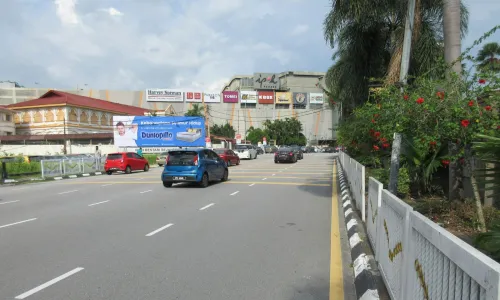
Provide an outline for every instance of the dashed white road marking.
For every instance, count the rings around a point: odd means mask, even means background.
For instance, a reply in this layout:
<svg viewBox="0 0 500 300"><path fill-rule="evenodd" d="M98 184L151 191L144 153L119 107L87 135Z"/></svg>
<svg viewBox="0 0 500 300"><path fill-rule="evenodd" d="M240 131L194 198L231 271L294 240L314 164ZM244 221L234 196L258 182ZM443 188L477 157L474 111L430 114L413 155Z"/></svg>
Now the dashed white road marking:
<svg viewBox="0 0 500 300"><path fill-rule="evenodd" d="M152 192L152 190L149 190L140 192L142 194L150 192Z"/></svg>
<svg viewBox="0 0 500 300"><path fill-rule="evenodd" d="M37 220L37 218L34 218L30 219L17 222L4 225L0 226L0 229L3 228L12 226L28 222L32 221Z"/></svg>
<svg viewBox="0 0 500 300"><path fill-rule="evenodd" d="M255 183L253 183L249 185L250 187L255 185Z"/></svg>
<svg viewBox="0 0 500 300"><path fill-rule="evenodd" d="M272 176L275 176L277 174L272 174Z"/></svg>
<svg viewBox="0 0 500 300"><path fill-rule="evenodd" d="M216 204L212 203L211 203L199 209L200 211L203 210L204 210Z"/></svg>
<svg viewBox="0 0 500 300"><path fill-rule="evenodd" d="M263 180L267 180L267 178L263 178L262 180L265 181Z"/></svg>
<svg viewBox="0 0 500 300"><path fill-rule="evenodd" d="M239 193L239 191L236 191L232 193L229 195L233 196Z"/></svg>
<svg viewBox="0 0 500 300"><path fill-rule="evenodd" d="M67 191L59 193L57 194L61 195L71 193L79 191L77 190L70 190L72 191Z"/></svg>
<svg viewBox="0 0 500 300"><path fill-rule="evenodd" d="M103 187L113 185L112 183L110 184L105 184L101 186Z"/></svg>
<svg viewBox="0 0 500 300"><path fill-rule="evenodd" d="M136 180L144 180L146 178L139 178Z"/></svg>
<svg viewBox="0 0 500 300"><path fill-rule="evenodd" d="M24 299L48 287L58 282L83 270L84 270L84 268L78 267L66 273L47 282L39 286L20 295L15 297L15 299Z"/></svg>
<svg viewBox="0 0 500 300"><path fill-rule="evenodd" d="M108 200L104 201L91 204L88 205L89 207L105 203L109 202L111 200Z"/></svg>
<svg viewBox="0 0 500 300"><path fill-rule="evenodd" d="M170 223L153 231L147 234L146 236L149 237L157 233L170 227L174 225L175 224Z"/></svg>
<svg viewBox="0 0 500 300"><path fill-rule="evenodd" d="M0 202L0 205L12 203L19 202L19 200L12 200L14 201Z"/></svg>

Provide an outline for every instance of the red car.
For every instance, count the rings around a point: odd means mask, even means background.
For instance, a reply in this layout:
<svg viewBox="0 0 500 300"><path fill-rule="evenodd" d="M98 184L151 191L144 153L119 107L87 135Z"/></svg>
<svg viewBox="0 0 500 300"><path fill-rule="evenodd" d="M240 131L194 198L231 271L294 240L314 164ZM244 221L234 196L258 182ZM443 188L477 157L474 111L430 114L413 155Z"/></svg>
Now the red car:
<svg viewBox="0 0 500 300"><path fill-rule="evenodd" d="M149 170L149 164L147 160L143 157L135 153L131 152L121 152L119 153L111 153L107 155L104 167L106 174L110 175L114 172L120 171L128 174L134 171L138 170L142 170L146 172Z"/></svg>
<svg viewBox="0 0 500 300"><path fill-rule="evenodd" d="M236 153L229 149L225 149L223 148L221 149L213 149L214 153L215 152L226 162L227 166L235 165L239 165L240 163L240 159Z"/></svg>

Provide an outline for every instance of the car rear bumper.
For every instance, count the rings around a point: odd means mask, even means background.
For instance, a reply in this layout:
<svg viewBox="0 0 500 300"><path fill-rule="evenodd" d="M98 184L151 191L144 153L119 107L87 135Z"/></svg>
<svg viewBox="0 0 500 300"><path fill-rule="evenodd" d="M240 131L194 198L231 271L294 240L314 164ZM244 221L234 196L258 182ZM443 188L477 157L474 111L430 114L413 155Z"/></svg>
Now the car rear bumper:
<svg viewBox="0 0 500 300"><path fill-rule="evenodd" d="M275 157L275 160L279 162L292 162L294 160L294 156L288 156L288 155L285 157Z"/></svg>
<svg viewBox="0 0 500 300"><path fill-rule="evenodd" d="M242 152L244 153L237 152L238 157L241 159L249 159L251 157L249 152Z"/></svg>
<svg viewBox="0 0 500 300"><path fill-rule="evenodd" d="M112 172L119 171L123 171L126 169L119 167L105 167L105 172L111 171Z"/></svg>
<svg viewBox="0 0 500 300"><path fill-rule="evenodd" d="M200 182L201 180L202 174L184 173L173 173L168 172L170 173L162 173L161 177L162 181L167 182L174 182L172 183L181 182Z"/></svg>

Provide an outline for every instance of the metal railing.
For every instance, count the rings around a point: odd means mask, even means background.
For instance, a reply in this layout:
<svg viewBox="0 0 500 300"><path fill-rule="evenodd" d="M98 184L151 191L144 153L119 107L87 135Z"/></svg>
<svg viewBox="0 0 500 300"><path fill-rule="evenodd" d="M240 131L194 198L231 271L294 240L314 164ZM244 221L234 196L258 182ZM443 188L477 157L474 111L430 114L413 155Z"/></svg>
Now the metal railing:
<svg viewBox="0 0 500 300"><path fill-rule="evenodd" d="M66 175L74 175L102 171L104 170L104 159L84 158L76 158L74 159L54 159L42 160L40 161L42 178L46 178L55 177Z"/></svg>
<svg viewBox="0 0 500 300"><path fill-rule="evenodd" d="M375 258L377 262L390 296L392 300L423 299L427 300L434 299L463 299L500 300L500 265L496 262L416 211L396 196L384 189L381 183L370 176L369 180L367 218L366 224L368 236L375 254ZM346 176L352 180L358 180L359 168L352 168L352 160L347 154L340 152L339 159Z"/></svg>

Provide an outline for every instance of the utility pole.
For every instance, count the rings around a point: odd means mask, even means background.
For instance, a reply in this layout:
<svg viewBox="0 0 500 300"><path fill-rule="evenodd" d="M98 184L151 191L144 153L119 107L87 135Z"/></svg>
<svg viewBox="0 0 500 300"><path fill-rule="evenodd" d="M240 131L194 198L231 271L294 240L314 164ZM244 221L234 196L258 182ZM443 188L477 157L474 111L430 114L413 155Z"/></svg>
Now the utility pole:
<svg viewBox="0 0 500 300"><path fill-rule="evenodd" d="M63 121L63 151L64 153L62 154L67 154L67 147L66 143L67 145L66 130L66 119L64 116Z"/></svg>
<svg viewBox="0 0 500 300"><path fill-rule="evenodd" d="M403 44L403 48L400 72L400 83L404 85L407 83L407 78L409 67L411 53L413 28L415 16L415 0L408 0L408 10L406 18L404 39ZM400 168L399 159L401 151L401 145L402 137L400 133L394 133L394 138L392 147L389 186L388 188L391 193L395 194L397 193L399 169ZM403 87L401 89L403 92Z"/></svg>
<svg viewBox="0 0 500 300"><path fill-rule="evenodd" d="M204 95L202 98L202 104L204 108L205 121L207 126L207 133L206 135L209 139L210 137L210 126L209 122L208 109L207 104L206 106L204 99Z"/></svg>

